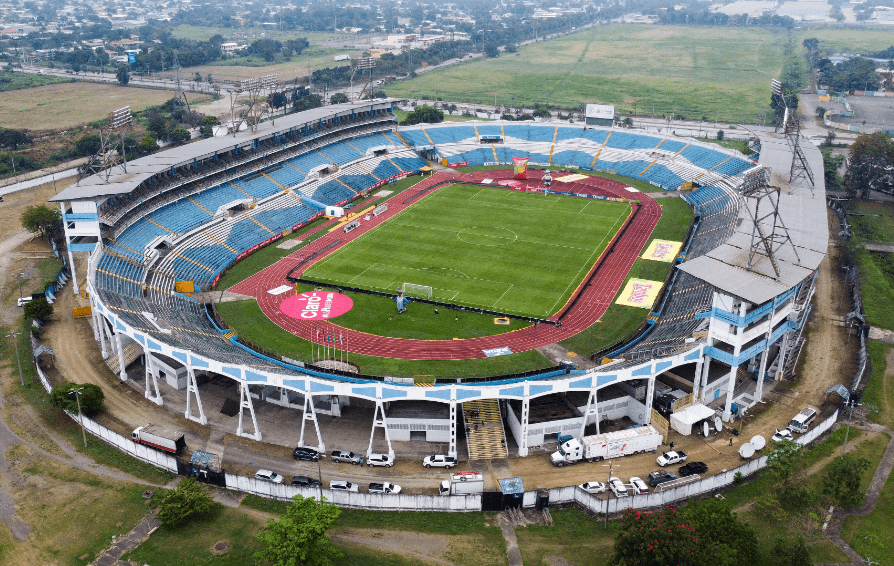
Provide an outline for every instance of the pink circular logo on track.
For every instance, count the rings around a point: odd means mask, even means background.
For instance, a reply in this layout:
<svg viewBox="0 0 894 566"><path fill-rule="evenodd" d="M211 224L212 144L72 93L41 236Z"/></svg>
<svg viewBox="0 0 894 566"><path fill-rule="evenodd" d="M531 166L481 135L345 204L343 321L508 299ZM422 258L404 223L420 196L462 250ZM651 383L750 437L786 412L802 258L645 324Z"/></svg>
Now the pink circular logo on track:
<svg viewBox="0 0 894 566"><path fill-rule="evenodd" d="M292 318L303 320L325 320L339 316L349 311L353 306L353 300L346 295L335 292L323 291L312 291L290 297L281 303L280 308L281 312Z"/></svg>

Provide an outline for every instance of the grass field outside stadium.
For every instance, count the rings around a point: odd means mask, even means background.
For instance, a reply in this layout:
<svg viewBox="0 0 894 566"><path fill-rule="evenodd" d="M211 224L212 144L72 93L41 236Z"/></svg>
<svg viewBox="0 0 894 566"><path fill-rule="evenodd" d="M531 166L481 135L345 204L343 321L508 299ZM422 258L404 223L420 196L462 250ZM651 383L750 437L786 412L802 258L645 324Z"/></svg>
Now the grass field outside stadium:
<svg viewBox="0 0 894 566"><path fill-rule="evenodd" d="M312 266L304 275L307 280L393 293L405 283L432 286L434 300L531 317L548 317L562 308L631 212L630 204L523 192L488 187L452 185L441 189Z"/></svg>

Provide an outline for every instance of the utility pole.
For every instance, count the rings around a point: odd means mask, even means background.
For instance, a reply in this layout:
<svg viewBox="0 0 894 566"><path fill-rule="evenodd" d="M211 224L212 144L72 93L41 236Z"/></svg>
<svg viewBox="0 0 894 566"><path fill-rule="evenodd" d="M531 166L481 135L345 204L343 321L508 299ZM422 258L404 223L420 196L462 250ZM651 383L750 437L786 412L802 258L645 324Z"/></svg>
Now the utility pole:
<svg viewBox="0 0 894 566"><path fill-rule="evenodd" d="M22 367L21 365L18 347L17 339L20 333L21 332L15 332L7 335L7 337L12 338L14 342L16 353L18 365L20 376L20 382L21 386L24 386Z"/></svg>
<svg viewBox="0 0 894 566"><path fill-rule="evenodd" d="M81 426L84 445L85 449L87 446L86 437L82 414L79 400L81 395L83 391L83 387L77 387L69 389L69 395L75 394L78 410L79 422Z"/></svg>

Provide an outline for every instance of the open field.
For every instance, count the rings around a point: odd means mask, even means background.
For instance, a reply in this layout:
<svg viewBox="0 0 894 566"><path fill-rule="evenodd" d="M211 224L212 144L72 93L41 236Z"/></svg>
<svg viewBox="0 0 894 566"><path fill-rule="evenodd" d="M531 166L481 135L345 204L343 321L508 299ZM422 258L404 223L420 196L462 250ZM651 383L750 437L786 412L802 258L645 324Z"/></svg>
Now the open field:
<svg viewBox="0 0 894 566"><path fill-rule="evenodd" d="M0 92L32 88L52 84L67 82L73 82L74 79L66 79L66 78L16 72L14 73L5 73L0 73Z"/></svg>
<svg viewBox="0 0 894 566"><path fill-rule="evenodd" d="M821 52L836 52L859 53L864 54L868 52L882 50L894 44L890 29L864 28L854 29L824 28L826 29L804 30L799 32L794 36L799 47L804 38L815 38L819 40L819 48Z"/></svg>
<svg viewBox="0 0 894 566"><path fill-rule="evenodd" d="M251 29L247 30L234 28L197 26L182 24L172 30L172 35L179 39L188 39L200 41L206 41L216 34L220 34L226 39L250 44L254 40L263 38L283 41L289 39L306 38L312 45L321 41L337 38L352 38L356 35L327 32L287 31Z"/></svg>
<svg viewBox="0 0 894 566"><path fill-rule="evenodd" d="M786 34L762 29L611 25L583 31L552 40L521 47L517 56L503 54L499 58L468 63L430 72L408 81L391 84L386 90L393 96L437 98L486 104L493 103L495 93L498 104L516 107L536 103L567 108L578 108L588 102L617 105L619 112L630 113L636 104L637 113L663 115L673 113L696 119L706 116L710 120L754 122L758 112L769 112L769 80L777 75L782 66Z"/></svg>
<svg viewBox="0 0 894 566"><path fill-rule="evenodd" d="M23 128L31 130L53 129L58 130L106 118L111 111L129 105L133 112L144 110L148 107L162 104L173 96L172 91L154 90L125 87L109 84L77 83L63 83L4 93L3 102L0 106L0 125L7 128ZM200 95L192 95L197 101L207 98Z"/></svg>
<svg viewBox="0 0 894 566"><path fill-rule="evenodd" d="M433 287L433 299L516 314L543 317L553 314L566 302L629 213L629 205L595 200L541 195L498 189L454 185L440 190L312 266L303 276L311 280L390 292L409 282Z"/></svg>

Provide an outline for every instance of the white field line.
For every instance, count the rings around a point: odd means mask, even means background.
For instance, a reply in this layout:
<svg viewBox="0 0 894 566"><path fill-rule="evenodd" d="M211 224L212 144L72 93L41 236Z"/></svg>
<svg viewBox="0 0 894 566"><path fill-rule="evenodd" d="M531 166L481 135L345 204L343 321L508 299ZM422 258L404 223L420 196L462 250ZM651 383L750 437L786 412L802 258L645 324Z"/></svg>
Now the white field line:
<svg viewBox="0 0 894 566"><path fill-rule="evenodd" d="M574 277L569 280L569 283L563 291L559 295L557 299L550 309L549 309L543 314L548 315L553 312L557 305L569 288L576 280L582 270L587 269L592 265L591 261L593 257L602 246L603 242L607 239L611 233L612 237L617 231L616 227L619 221L623 222L623 218L627 216L623 214L617 218L613 228L613 229L605 233L603 238L599 245L595 247L592 253L577 272Z"/></svg>

